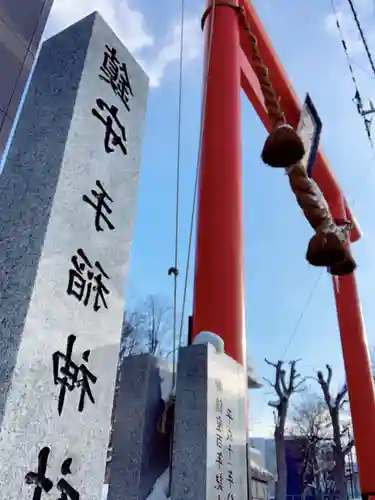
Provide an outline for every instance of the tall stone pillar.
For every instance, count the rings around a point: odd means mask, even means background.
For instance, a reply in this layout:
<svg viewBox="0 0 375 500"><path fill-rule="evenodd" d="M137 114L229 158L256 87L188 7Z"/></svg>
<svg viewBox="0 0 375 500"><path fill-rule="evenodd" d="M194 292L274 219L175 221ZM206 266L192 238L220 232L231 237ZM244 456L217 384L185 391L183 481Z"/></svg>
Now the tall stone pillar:
<svg viewBox="0 0 375 500"><path fill-rule="evenodd" d="M98 14L94 13L44 43L0 182L0 420L0 473L1 499L26 500L45 497L99 500L102 491L124 304L124 284L127 272L148 89L148 79L138 64Z"/></svg>

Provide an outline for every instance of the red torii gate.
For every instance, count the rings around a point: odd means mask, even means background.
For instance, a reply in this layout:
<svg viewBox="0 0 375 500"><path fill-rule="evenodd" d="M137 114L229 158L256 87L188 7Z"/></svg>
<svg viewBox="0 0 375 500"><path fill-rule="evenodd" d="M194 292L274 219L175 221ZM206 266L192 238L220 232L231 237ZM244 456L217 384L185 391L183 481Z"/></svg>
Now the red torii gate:
<svg viewBox="0 0 375 500"><path fill-rule="evenodd" d="M239 22L238 7L242 8L250 27L258 42L258 47L288 123L295 128L299 120L301 108L289 82L287 76L253 7L247 0L231 0L224 2L208 0L205 28L205 73L207 80L205 107L202 114L203 130L199 171L198 215L192 332L193 339L200 331L212 331L224 340L226 353L241 363L245 364L243 261L242 184L240 88L243 89L269 132L272 128L258 80L252 68L252 52L248 34ZM375 468L372 463L375 446L375 395L363 321L355 277L353 273L347 276L333 277L333 284L340 331L355 442L362 495L375 494ZM322 152L318 153L312 175L328 202L332 216L336 219L348 219L353 223L350 240L355 243L360 237L360 231L354 218ZM215 11L213 29L211 29L213 3Z"/></svg>

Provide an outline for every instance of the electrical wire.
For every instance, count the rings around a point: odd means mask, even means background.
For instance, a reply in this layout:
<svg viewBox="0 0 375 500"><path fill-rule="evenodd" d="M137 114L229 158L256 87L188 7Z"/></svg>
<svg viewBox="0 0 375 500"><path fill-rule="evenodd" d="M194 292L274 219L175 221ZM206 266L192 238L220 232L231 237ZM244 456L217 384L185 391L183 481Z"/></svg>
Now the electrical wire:
<svg viewBox="0 0 375 500"><path fill-rule="evenodd" d="M177 153L176 178L176 196L175 219L175 237L174 260L174 267L169 269L168 274L173 276L174 283L173 286L173 347L172 354L173 358L172 365L172 389L169 400L165 408L165 420L167 423L168 417L168 406L173 403L173 392L175 388L176 382L177 330L177 306L178 272L179 228L180 190L181 139L182 109L183 69L184 30L185 16L185 0L181 0L181 29L180 38L179 71L178 107ZM174 437L173 436L174 431L172 427L169 443L169 465L168 490L171 491L172 477L172 464Z"/></svg>
<svg viewBox="0 0 375 500"><path fill-rule="evenodd" d="M331 0L331 5L335 18L336 22L336 26L339 32L345 55L349 68L352 80L357 91L357 83L351 62L347 46L341 26L339 19L338 13L335 6L334 0Z"/></svg>
<svg viewBox="0 0 375 500"><path fill-rule="evenodd" d="M352 81L355 89L355 96L353 100L357 107L358 112L363 119L368 139L370 143L372 149L374 148L372 140L370 127L371 123L371 120L367 118L364 114L365 111L363 106L363 102L356 78L354 72L351 60L346 42L344 36L340 23L338 14L335 5L334 0L331 0L331 4L332 8L336 21L336 25L338 29L347 62ZM358 28L360 31L363 42L365 46L370 63L373 69L375 76L375 69L373 61L361 28L353 5L350 1L350 4L356 20Z"/></svg>
<svg viewBox="0 0 375 500"><path fill-rule="evenodd" d="M204 76L204 88L202 104L202 111L197 163L196 168L190 225L188 247L188 253L186 263L184 286L179 334L178 343L176 340L176 307L174 307L174 323L173 370L175 374L176 353L177 349L182 345L182 340L185 312L188 281L189 277L192 244L197 193L199 166L199 161L202 143L203 127L203 114L205 110L208 76L206 72ZM283 356L284 358L289 348L297 333L317 288L323 275L324 270L322 270L315 281L286 346ZM179 108L179 136L178 157L177 188L176 201L177 205L176 214L176 243L175 248L177 249L178 231L179 182L180 145L181 113L181 105L182 65L182 47L181 45L180 70L180 85ZM332 8L336 18L336 24L340 34L342 43L353 83L358 94L359 94L358 86L353 69L352 63L343 34L335 6L334 0L331 0ZM208 48L207 67L208 72L210 60L216 0L213 0ZM359 20L354 11L356 21L372 67L375 76L375 69L370 52L359 24ZM177 278L175 275L175 286L174 295L176 304L177 290ZM177 250L175 251L175 267L177 270ZM371 166L371 164L366 172L366 178ZM353 4L350 2L352 10L354 9ZM354 199L352 206L354 206L356 199Z"/></svg>
<svg viewBox="0 0 375 500"><path fill-rule="evenodd" d="M359 32L361 37L362 42L364 46L368 60L374 74L375 76L375 67L373 59L368 45L363 31L357 14L356 10L352 1L353 0L348 0L349 5L353 15L355 21Z"/></svg>
<svg viewBox="0 0 375 500"><path fill-rule="evenodd" d="M369 78L374 79L375 79L375 75L373 75L366 69L361 65L356 62L355 60L351 59L351 63L354 67L355 66L366 74Z"/></svg>
<svg viewBox="0 0 375 500"><path fill-rule="evenodd" d="M312 289L311 289L307 299L298 318L295 326L292 332L284 351L283 355L280 359L284 359L289 349L291 344L295 337L297 333L308 308L325 270L322 269L313 285ZM375 155L373 155L367 167L361 180L360 180L357 192L352 201L349 205L353 208L358 200L361 191L374 164L375 159Z"/></svg>
<svg viewBox="0 0 375 500"><path fill-rule="evenodd" d="M173 355L172 353L173 359L172 364L173 368L172 375L172 386L175 386L176 369L177 331L177 306L178 272L179 240L179 220L180 198L180 175L181 153L181 136L182 114L183 67L184 33L185 7L185 0L181 0L181 22L180 45L179 72L178 108L178 120L177 143L177 157L176 180L176 196L175 219L175 231L174 268L170 269L169 273L173 275Z"/></svg>
<svg viewBox="0 0 375 500"><path fill-rule="evenodd" d="M203 119L201 119L198 153L196 168L192 209L189 235L188 252L186 263L184 288L183 297L179 337L177 345L176 338L177 290L177 280L178 270L176 260L177 250L175 250L175 266L173 274L175 279L174 292L174 323L173 358L172 393L175 388L176 382L176 362L177 350L181 345L187 291L193 234L195 209L196 203L198 182L199 162L203 133ZM211 19L210 31L208 44L207 63L207 71L204 75L203 84L204 91L203 94L201 118L203 118L205 112L209 66L211 54L212 40L215 12L216 0L212 0ZM173 455L173 429L170 441L170 456L169 479L169 492L171 488L172 474L171 458ZM180 96L182 95L182 58L183 52L181 48L180 53ZM179 168L178 166L177 181L176 200L179 201ZM179 129L181 124L181 107L182 99L179 97ZM176 243L178 239L178 211L176 214ZM181 47L183 46L183 23L182 21L181 32ZM178 164L179 166L180 149L180 145L178 147ZM180 142L181 135L179 130L178 137L178 141ZM184 9L184 0L182 0L182 12ZM183 11L180 17L183 19ZM177 242L174 247L177 248Z"/></svg>
<svg viewBox="0 0 375 500"><path fill-rule="evenodd" d="M298 331L303 319L312 299L317 288L323 275L324 269L320 271L320 272L311 289L307 299L303 308L298 318L294 328L290 336L281 359L285 359L285 357L289 349L291 344L295 337Z"/></svg>
<svg viewBox="0 0 375 500"><path fill-rule="evenodd" d="M184 286L181 314L179 337L178 346L180 347L182 343L182 337L184 322L187 292L189 275L194 226L195 212L198 187L199 169L199 161L201 154L203 135L203 121L206 105L208 79L208 75L210 64L211 53L216 4L216 0L213 0L212 3L210 27L208 42L208 47L206 69L203 80L203 95L201 113L200 131L199 138L198 152L196 166L194 188L192 206L188 245L188 253L186 262Z"/></svg>
<svg viewBox="0 0 375 500"><path fill-rule="evenodd" d="M311 289L305 304L299 316L290 336L281 359L284 359L289 349L291 344L299 330L300 326L317 288L323 275L324 271L323 269L319 274ZM334 0L331 1L332 8L336 19L336 25L338 29L351 75L356 91L359 94L357 83L354 73L351 60L349 55L347 47L341 27L337 11L335 7ZM359 185L358 192L351 203L352 209L359 198L359 192L364 184L373 166L375 156L374 154L369 164ZM362 31L360 27L358 18L355 12L352 2L349 0L350 5L362 37L375 77L375 69L374 64ZM371 148L374 149L370 135L368 134L370 141ZM375 7L375 0L374 1L374 9Z"/></svg>

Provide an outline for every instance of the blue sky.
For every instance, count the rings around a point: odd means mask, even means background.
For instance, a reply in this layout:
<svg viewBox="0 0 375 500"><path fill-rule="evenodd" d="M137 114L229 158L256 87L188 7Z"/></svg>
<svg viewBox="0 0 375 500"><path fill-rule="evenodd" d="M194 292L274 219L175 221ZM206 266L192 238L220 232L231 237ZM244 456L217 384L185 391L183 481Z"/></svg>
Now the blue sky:
<svg viewBox="0 0 375 500"><path fill-rule="evenodd" d="M331 278L324 272L289 347L293 331L320 272L306 263L305 254L311 231L296 203L283 172L262 165L260 154L266 135L262 125L246 99L242 95L243 137L243 173L245 240L245 274L248 353L259 376L273 376L263 358L271 360L301 358L300 371L307 375L329 363L333 365L336 385L342 384L344 375ZM151 85L144 141L138 203L135 221L127 295L130 302L151 293L160 293L172 300L173 282L166 272L173 263L174 247L174 220L177 137L179 27L180 5L174 0L56 0L45 34L51 35L93 10L99 11L141 63L150 77ZM357 274L369 345L375 345L375 310L373 306L375 283L375 264L373 258L375 246L375 167L362 123L351 100L354 92L328 0L317 0L313 2L258 0L253 2L286 69L300 100L309 92L323 121L322 146L351 205L365 236L353 249L359 266ZM187 0L186 5L186 28L183 94L181 159L180 288L182 292L198 145L201 95L203 41L199 26L199 19L204 7L203 0ZM344 3L337 3L363 96L375 99L374 83ZM266 402L271 399L269 387L250 393L250 424L253 435L264 435L272 432L272 413ZM356 4L371 47L375 45L375 13L372 0L357 0ZM190 278L187 311L191 312L192 282Z"/></svg>

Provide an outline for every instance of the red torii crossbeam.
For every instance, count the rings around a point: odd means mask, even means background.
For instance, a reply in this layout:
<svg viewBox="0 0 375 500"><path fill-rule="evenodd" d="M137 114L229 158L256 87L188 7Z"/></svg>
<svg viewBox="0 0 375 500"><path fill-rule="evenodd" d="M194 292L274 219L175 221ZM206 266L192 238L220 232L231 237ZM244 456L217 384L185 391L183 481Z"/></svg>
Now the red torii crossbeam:
<svg viewBox="0 0 375 500"><path fill-rule="evenodd" d="M296 128L300 116L301 108L285 72L257 15L253 6L245 0L216 1L214 23L211 38L212 5L215 0L208 0L205 27L205 73L207 80L206 97L202 117L203 130L199 171L198 211L192 333L192 339L201 331L212 331L224 340L226 353L239 362L245 364L246 349L244 319L242 189L241 128L240 93L241 86L269 132L272 128L265 106L259 83L252 68L252 52L249 37L239 22L238 7L242 7L253 32L257 39L259 49L288 123ZM342 277L333 277L333 281L351 411L361 489L363 496L375 492L375 476L372 463L375 446L375 396L369 357L355 276L355 273ZM318 151L313 173L314 178L328 202L332 215L336 219L347 219L352 222L351 243L360 239L360 231L354 218L322 152Z"/></svg>

